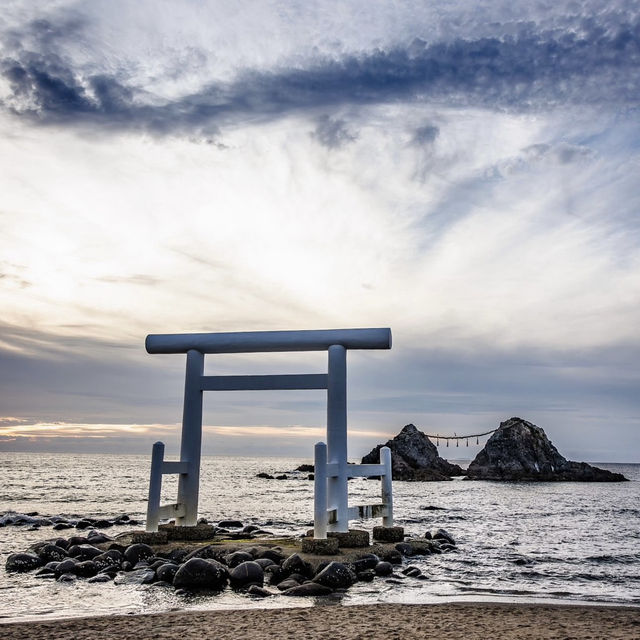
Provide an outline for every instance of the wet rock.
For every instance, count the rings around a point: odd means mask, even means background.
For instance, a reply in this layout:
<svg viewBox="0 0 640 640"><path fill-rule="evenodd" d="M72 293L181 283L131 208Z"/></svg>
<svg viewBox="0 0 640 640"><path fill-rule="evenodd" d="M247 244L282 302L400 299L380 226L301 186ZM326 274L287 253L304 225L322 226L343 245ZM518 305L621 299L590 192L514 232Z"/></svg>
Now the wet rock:
<svg viewBox="0 0 640 640"><path fill-rule="evenodd" d="M87 580L88 583L104 583L112 581L114 578L114 576L106 573L100 573L92 577Z"/></svg>
<svg viewBox="0 0 640 640"><path fill-rule="evenodd" d="M6 561L5 568L6 572L27 572L40 567L46 563L37 555L32 553L17 553L9 555Z"/></svg>
<svg viewBox="0 0 640 640"><path fill-rule="evenodd" d="M274 479L274 476L265 472L261 472L257 474L256 477L266 479Z"/></svg>
<svg viewBox="0 0 640 640"><path fill-rule="evenodd" d="M374 580L376 574L373 569L367 569L357 573L357 577L359 581L364 582L370 582Z"/></svg>
<svg viewBox="0 0 640 640"><path fill-rule="evenodd" d="M112 538L102 533L91 530L88 535L88 542L94 545L112 541Z"/></svg>
<svg viewBox="0 0 640 640"><path fill-rule="evenodd" d="M284 554L279 550L274 548L270 548L263 551L259 554L258 559L265 558L269 559L278 564L284 560L285 558Z"/></svg>
<svg viewBox="0 0 640 640"><path fill-rule="evenodd" d="M230 581L232 587L239 588L244 587L251 584L255 585L262 586L264 581L264 573L262 567L256 562L252 561L248 561L240 564L231 569L229 573Z"/></svg>
<svg viewBox="0 0 640 640"><path fill-rule="evenodd" d="M283 592L283 595L297 597L322 596L331 594L332 590L328 587L314 582L310 582L302 585L292 587Z"/></svg>
<svg viewBox="0 0 640 640"><path fill-rule="evenodd" d="M37 550L37 555L44 561L42 562L60 561L64 560L68 555L66 551L60 547L56 545L52 544L45 544Z"/></svg>
<svg viewBox="0 0 640 640"><path fill-rule="evenodd" d="M58 576L57 581L63 583L69 583L74 582L77 580L77 576L75 574L71 573L65 573Z"/></svg>
<svg viewBox="0 0 640 640"><path fill-rule="evenodd" d="M242 529L242 533L247 533L249 534L260 530L260 527L256 525L247 525Z"/></svg>
<svg viewBox="0 0 640 640"><path fill-rule="evenodd" d="M397 480L427 481L450 480L452 476L459 476L464 475L464 471L457 465L451 464L439 456L436 447L425 434L419 431L412 423L405 426L399 434L383 445L378 445L368 454L362 458L362 464L379 464L379 451L384 446L390 447L392 455L392 479Z"/></svg>
<svg viewBox="0 0 640 640"><path fill-rule="evenodd" d="M275 479L280 480L288 480L288 476L286 474L282 474L277 476L276 475Z"/></svg>
<svg viewBox="0 0 640 640"><path fill-rule="evenodd" d="M301 585L298 581L291 578L287 578L277 584L277 588L281 591L284 591L296 587Z"/></svg>
<svg viewBox="0 0 640 640"><path fill-rule="evenodd" d="M502 423L489 439L484 447L469 466L467 472L468 479L478 480L523 480L546 481L623 481L628 480L622 474L614 473L592 466L586 463L569 461L562 456L547 437L543 429L521 418L514 417Z"/></svg>
<svg viewBox="0 0 640 640"><path fill-rule="evenodd" d="M293 554L284 560L281 566L282 570L288 575L294 573L298 573L309 578L313 577L314 572L310 564L304 561L299 554Z"/></svg>
<svg viewBox="0 0 640 640"><path fill-rule="evenodd" d="M226 586L228 579L228 573L226 568L217 561L199 558L192 558L179 568L174 577L173 583L176 588L195 589L203 588L206 589L218 590L222 589Z"/></svg>
<svg viewBox="0 0 640 640"><path fill-rule="evenodd" d="M390 549L383 553L381 558L382 560L391 564L401 564L403 559L402 554L396 549Z"/></svg>
<svg viewBox="0 0 640 640"><path fill-rule="evenodd" d="M403 542L395 545L395 549L400 553L405 556L410 556L414 554L413 548L410 543Z"/></svg>
<svg viewBox="0 0 640 640"><path fill-rule="evenodd" d="M125 573L121 573L116 576L114 580L114 584L121 585L126 584L130 585L143 584L150 584L155 580L156 576L154 571L148 568L135 570Z"/></svg>
<svg viewBox="0 0 640 640"><path fill-rule="evenodd" d="M114 523L108 520L104 519L99 519L101 520L96 520L93 525L94 527L98 529L107 528L114 526Z"/></svg>
<svg viewBox="0 0 640 640"><path fill-rule="evenodd" d="M302 464L296 468L296 471L310 473L314 473L315 469L313 464Z"/></svg>
<svg viewBox="0 0 640 640"><path fill-rule="evenodd" d="M95 563L99 570L103 569L109 566L116 567L120 567L124 557L122 553L116 550L111 549L93 558L94 563Z"/></svg>
<svg viewBox="0 0 640 640"><path fill-rule="evenodd" d="M255 585L251 585L249 588L247 594L258 597L269 597L275 595L266 589L262 587Z"/></svg>
<svg viewBox="0 0 640 640"><path fill-rule="evenodd" d="M228 528L241 528L245 525L243 523L237 520L223 520L219 522L218 522L217 526L219 527Z"/></svg>
<svg viewBox="0 0 640 640"><path fill-rule="evenodd" d="M83 519L77 522L75 526L76 529L81 530L89 528L93 526L94 526L93 522L89 520Z"/></svg>
<svg viewBox="0 0 640 640"><path fill-rule="evenodd" d="M173 583L174 578L179 568L179 565L171 563L166 563L156 568L156 575L158 580Z"/></svg>
<svg viewBox="0 0 640 640"><path fill-rule="evenodd" d="M410 577L417 577L421 575L422 574L421 570L417 567L413 566L409 566L402 570L402 574L403 574Z"/></svg>
<svg viewBox="0 0 640 640"><path fill-rule="evenodd" d="M102 554L103 551L89 544L83 544L81 545L75 545L69 548L68 555L75 558L80 561L90 560L97 556Z"/></svg>
<svg viewBox="0 0 640 640"><path fill-rule="evenodd" d="M133 544L126 548L124 555L125 559L134 566L139 562L154 555L153 549L148 545L141 543Z"/></svg>
<svg viewBox="0 0 640 640"><path fill-rule="evenodd" d="M393 574L393 568L390 562L381 561L375 566L374 571L376 575L381 576L387 576Z"/></svg>
<svg viewBox="0 0 640 640"><path fill-rule="evenodd" d="M369 569L373 569L381 559L377 555L373 554L368 554L359 558L352 563L353 570L357 573Z"/></svg>
<svg viewBox="0 0 640 640"><path fill-rule="evenodd" d="M337 562L332 562L313 578L313 582L328 587L333 590L340 588L349 588L357 579L355 573L344 564Z"/></svg>
<svg viewBox="0 0 640 640"><path fill-rule="evenodd" d="M53 525L53 530L57 530L56 531L69 529L73 527L74 526L67 522L59 522Z"/></svg>
<svg viewBox="0 0 640 640"><path fill-rule="evenodd" d="M244 551L237 551L224 556L224 560L228 567L232 568L236 567L242 563L248 562L253 560L253 556L249 553Z"/></svg>
<svg viewBox="0 0 640 640"><path fill-rule="evenodd" d="M73 558L68 558L58 563L54 570L57 577L59 577L64 574L71 573L75 574L75 568L78 563L78 561Z"/></svg>
<svg viewBox="0 0 640 640"><path fill-rule="evenodd" d="M74 546L78 546L89 543L88 542L88 538L84 536L73 536L68 539L68 544L67 548L69 549Z"/></svg>
<svg viewBox="0 0 640 640"><path fill-rule="evenodd" d="M259 558L254 561L257 563L263 568L263 571L267 567L275 565L275 564L271 559L265 558Z"/></svg>
<svg viewBox="0 0 640 640"><path fill-rule="evenodd" d="M85 578L89 578L94 576L98 573L98 568L95 563L91 560L87 560L76 563L74 573L79 577Z"/></svg>

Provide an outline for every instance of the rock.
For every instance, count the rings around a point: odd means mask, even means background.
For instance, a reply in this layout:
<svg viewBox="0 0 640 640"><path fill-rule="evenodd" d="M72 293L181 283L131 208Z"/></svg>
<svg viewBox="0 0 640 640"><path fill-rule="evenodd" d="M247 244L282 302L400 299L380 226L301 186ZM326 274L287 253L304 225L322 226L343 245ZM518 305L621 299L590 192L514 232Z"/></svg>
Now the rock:
<svg viewBox="0 0 640 640"><path fill-rule="evenodd" d="M296 468L296 471L309 473L313 473L315 470L315 468L313 464L302 464Z"/></svg>
<svg viewBox="0 0 640 640"><path fill-rule="evenodd" d="M403 542L395 545L395 549L400 553L405 556L409 556L413 555L414 551L412 546L408 543Z"/></svg>
<svg viewBox="0 0 640 640"><path fill-rule="evenodd" d="M179 568L178 564L170 563L166 563L156 568L156 575L158 580L173 583L173 580Z"/></svg>
<svg viewBox="0 0 640 640"><path fill-rule="evenodd" d="M308 553L316 555L334 555L338 553L339 547L338 539L332 537L323 539L318 539L311 537L303 537L301 545L301 549L303 553Z"/></svg>
<svg viewBox="0 0 640 640"><path fill-rule="evenodd" d="M254 584L249 587L247 594L258 597L269 597L275 595L266 589Z"/></svg>
<svg viewBox="0 0 640 640"><path fill-rule="evenodd" d="M88 542L94 545L112 541L112 538L102 533L94 531L90 531L88 535Z"/></svg>
<svg viewBox="0 0 640 640"><path fill-rule="evenodd" d="M249 562L253 560L253 556L249 553L244 551L237 551L224 556L224 560L229 568L233 568L243 563Z"/></svg>
<svg viewBox="0 0 640 640"><path fill-rule="evenodd" d="M288 575L295 573L298 573L309 578L313 577L313 569L310 564L306 562L297 554L293 554L284 560L281 566L282 570Z"/></svg>
<svg viewBox="0 0 640 640"><path fill-rule="evenodd" d="M173 584L176 588L196 589L200 588L216 590L221 590L226 586L228 579L228 573L226 568L221 564L214 560L199 558L191 558L179 568L174 577Z"/></svg>
<svg viewBox="0 0 640 640"><path fill-rule="evenodd" d="M439 456L436 447L425 434L419 431L412 423L405 426L397 436L383 445L378 445L368 454L362 458L362 464L379 464L379 451L384 446L390 447L392 455L392 480L431 481L450 480L452 476L459 476L464 475L464 471L457 465L451 464Z"/></svg>
<svg viewBox="0 0 640 640"><path fill-rule="evenodd" d="M92 577L87 580L88 583L104 583L112 581L114 578L114 576L106 573L100 573L97 575Z"/></svg>
<svg viewBox="0 0 640 640"><path fill-rule="evenodd" d="M314 582L310 582L302 585L292 587L283 592L283 595L298 597L315 596L322 596L331 594L332 590L328 587Z"/></svg>
<svg viewBox="0 0 640 640"><path fill-rule="evenodd" d="M37 554L43 561L43 562L60 561L64 560L68 555L65 550L58 546L53 544L46 544L38 549Z"/></svg>
<svg viewBox="0 0 640 640"><path fill-rule="evenodd" d="M116 550L109 550L93 558L93 562L95 563L99 571L103 569L110 566L119 568L121 564L124 557L122 553Z"/></svg>
<svg viewBox="0 0 640 640"><path fill-rule="evenodd" d="M413 566L409 566L402 570L402 574L403 574L410 577L417 577L421 575L423 575L422 574L421 570L417 567Z"/></svg>
<svg viewBox="0 0 640 640"><path fill-rule="evenodd" d="M340 588L348 588L356 581L357 577L345 564L333 561L313 578L313 582L320 584L333 590Z"/></svg>
<svg viewBox="0 0 640 640"><path fill-rule="evenodd" d="M114 523L108 520L104 519L99 519L101 520L96 520L93 525L94 527L99 529L104 528L108 528L114 526Z"/></svg>
<svg viewBox="0 0 640 640"><path fill-rule="evenodd" d="M301 585L298 581L291 578L287 578L277 584L277 588L281 591L284 591L296 587Z"/></svg>
<svg viewBox="0 0 640 640"><path fill-rule="evenodd" d="M118 585L129 584L150 584L155 580L156 576L155 572L148 568L142 568L125 573L121 573L116 576L113 582Z"/></svg>
<svg viewBox="0 0 640 640"><path fill-rule="evenodd" d="M85 560L76 564L74 573L79 577L85 578L89 578L95 576L98 572L98 568L95 563L91 560Z"/></svg>
<svg viewBox="0 0 640 640"><path fill-rule="evenodd" d="M579 463L566 460L557 450L540 427L518 417L514 417L502 423L489 439L484 447L469 466L467 472L468 479L478 480L521 480L544 481L621 481L628 480L623 475L594 467L584 462Z"/></svg>
<svg viewBox="0 0 640 640"><path fill-rule="evenodd" d="M75 558L80 561L90 560L102 554L103 551L89 544L84 544L80 545L75 545L69 548L68 555Z"/></svg>
<svg viewBox="0 0 640 640"><path fill-rule="evenodd" d="M440 528L432 537L432 539L437 540L444 540L455 547L456 543L452 535L444 529Z"/></svg>
<svg viewBox="0 0 640 640"><path fill-rule="evenodd" d="M9 555L6 561L5 568L6 572L26 572L40 567L46 563L37 554L29 553L17 553Z"/></svg>
<svg viewBox="0 0 640 640"><path fill-rule="evenodd" d="M71 573L65 573L58 576L57 581L63 583L69 583L74 582L77 580L77 576L75 574Z"/></svg>
<svg viewBox="0 0 640 640"><path fill-rule="evenodd" d="M368 554L356 560L352 563L353 570L357 573L370 569L374 569L380 560L378 556L374 554Z"/></svg>
<svg viewBox="0 0 640 640"><path fill-rule="evenodd" d="M391 564L401 564L403 559L402 554L396 549L390 549L384 552L383 551L381 558L382 560Z"/></svg>
<svg viewBox="0 0 640 640"><path fill-rule="evenodd" d="M270 548L266 549L259 554L258 558L266 558L271 560L275 563L278 564L286 558L283 553L276 549Z"/></svg>
<svg viewBox="0 0 640 640"><path fill-rule="evenodd" d="M264 569L269 566L274 566L275 564L273 561L267 558L259 558L254 561L258 564Z"/></svg>
<svg viewBox="0 0 640 640"><path fill-rule="evenodd" d="M256 477L266 479L274 479L274 476L265 472L261 472L257 474Z"/></svg>
<svg viewBox="0 0 640 640"><path fill-rule="evenodd" d="M136 543L127 547L124 553L124 558L134 566L139 562L154 555L153 549L148 545L141 543Z"/></svg>
<svg viewBox="0 0 640 640"><path fill-rule="evenodd" d="M376 574L373 569L366 569L366 570L358 572L357 575L358 580L362 582L370 582L374 580Z"/></svg>
<svg viewBox="0 0 640 640"><path fill-rule="evenodd" d="M58 563L54 570L57 577L59 577L64 574L72 573L75 574L75 568L78 563L74 558L68 558Z"/></svg>
<svg viewBox="0 0 640 640"><path fill-rule="evenodd" d="M89 520L85 519L82 519L77 522L75 526L77 530L82 530L94 526L93 522Z"/></svg>
<svg viewBox="0 0 640 640"><path fill-rule="evenodd" d="M260 530L260 527L256 525L247 525L242 529L242 533L245 533L250 534L256 532Z"/></svg>
<svg viewBox="0 0 640 640"><path fill-rule="evenodd" d="M247 561L235 566L229 573L231 586L237 588L244 587L248 585L255 585L262 586L264 581L264 573L262 568L257 562L251 561Z"/></svg>
<svg viewBox="0 0 640 640"><path fill-rule="evenodd" d="M74 526L67 522L58 522L53 526L53 530L62 530L69 529L73 527Z"/></svg>
<svg viewBox="0 0 640 640"><path fill-rule="evenodd" d="M393 574L393 568L390 562L382 561L375 566L374 570L376 575L381 576L387 576Z"/></svg>
<svg viewBox="0 0 640 640"><path fill-rule="evenodd" d="M368 547L370 543L369 531L354 529L350 529L346 532L327 532L327 539L336 538L337 539L339 548L349 548Z"/></svg>
<svg viewBox="0 0 640 640"><path fill-rule="evenodd" d="M289 477L285 474L282 474L277 476L276 475L275 479L280 480L287 480L288 478Z"/></svg>
<svg viewBox="0 0 640 640"><path fill-rule="evenodd" d="M223 520L219 522L218 522L217 526L219 527L228 528L241 528L244 526L242 522L235 520Z"/></svg>

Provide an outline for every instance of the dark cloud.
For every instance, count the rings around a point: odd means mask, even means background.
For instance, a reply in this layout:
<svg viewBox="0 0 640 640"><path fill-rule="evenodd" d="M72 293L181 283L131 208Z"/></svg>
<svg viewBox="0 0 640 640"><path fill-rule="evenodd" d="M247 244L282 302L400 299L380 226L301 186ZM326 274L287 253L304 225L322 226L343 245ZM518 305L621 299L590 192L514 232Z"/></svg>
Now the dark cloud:
<svg viewBox="0 0 640 640"><path fill-rule="evenodd" d="M345 121L340 119L333 119L327 115L323 115L318 119L316 128L313 135L322 145L330 149L333 149L341 147L348 143L356 140L357 136L350 132Z"/></svg>
<svg viewBox="0 0 640 640"><path fill-rule="evenodd" d="M306 68L283 68L269 72L243 71L231 82L210 84L197 93L162 103L129 84L123 75L94 74L71 66L47 42L60 40L62 31L48 24L38 27L49 36L40 51L26 46L34 37L20 39L14 32L14 55L3 58L1 68L13 90L4 107L42 123L83 124L145 130L157 133L187 133L214 136L220 126L246 121L269 120L300 111L314 113L332 108L404 101L426 101L520 110L574 103L597 104L636 104L640 98L637 69L640 65L640 20L634 16L634 21L604 28L594 19L582 18L578 28L538 32L528 23L515 35L431 43L416 39L408 46L321 60ZM317 137L323 144L338 145L348 141L348 133L341 121L328 119L320 122Z"/></svg>
<svg viewBox="0 0 640 640"><path fill-rule="evenodd" d="M412 143L417 146L431 145L436 140L440 132L439 128L435 125L427 124L417 129L414 133Z"/></svg>

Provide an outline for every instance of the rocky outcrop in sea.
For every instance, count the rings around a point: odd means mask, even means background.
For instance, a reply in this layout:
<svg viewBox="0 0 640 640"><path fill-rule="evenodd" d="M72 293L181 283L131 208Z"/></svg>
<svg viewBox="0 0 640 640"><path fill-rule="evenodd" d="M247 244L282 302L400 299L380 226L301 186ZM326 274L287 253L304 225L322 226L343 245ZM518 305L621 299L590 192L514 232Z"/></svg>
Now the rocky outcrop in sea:
<svg viewBox="0 0 640 640"><path fill-rule="evenodd" d="M452 476L461 476L465 473L459 466L448 462L439 456L436 447L425 434L420 431L412 424L407 424L396 437L383 444L377 445L373 450L362 458L362 464L375 464L379 462L379 450L384 446L391 448L392 466L392 480L427 481L451 480Z"/></svg>
<svg viewBox="0 0 640 640"><path fill-rule="evenodd" d="M521 418L514 417L502 423L468 467L467 472L468 479L481 480L511 480L615 482L628 480L621 474L612 472L581 462L570 461L563 457L547 437L543 429Z"/></svg>

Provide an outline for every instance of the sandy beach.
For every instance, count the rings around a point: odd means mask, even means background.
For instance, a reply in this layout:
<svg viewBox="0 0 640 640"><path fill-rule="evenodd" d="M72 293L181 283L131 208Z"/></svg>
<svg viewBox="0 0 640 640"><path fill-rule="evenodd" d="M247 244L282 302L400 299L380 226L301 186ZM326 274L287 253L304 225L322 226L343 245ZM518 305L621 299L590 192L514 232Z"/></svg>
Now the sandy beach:
<svg viewBox="0 0 640 640"><path fill-rule="evenodd" d="M406 640L425 638L440 640L497 638L501 640L554 639L618 639L631 640L640 638L640 607L583 606L571 605L473 603L450 603L434 605L407 605L389 604L354 606L316 606L309 608L183 612L130 616L94 617L36 622L2 624L1 632L4 640L53 640L58 639L95 640L115 638L201 640L208 638L223 638L227 640L256 640L271 636L280 640L299 640L303 638L315 638L385 640Z"/></svg>

